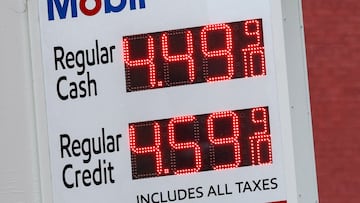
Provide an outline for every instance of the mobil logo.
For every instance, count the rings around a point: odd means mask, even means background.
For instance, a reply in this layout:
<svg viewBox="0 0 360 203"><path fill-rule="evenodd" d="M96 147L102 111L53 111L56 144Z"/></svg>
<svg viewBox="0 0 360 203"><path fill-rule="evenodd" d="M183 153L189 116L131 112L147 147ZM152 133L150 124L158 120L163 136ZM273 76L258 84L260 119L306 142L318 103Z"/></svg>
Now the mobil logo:
<svg viewBox="0 0 360 203"><path fill-rule="evenodd" d="M116 13L120 12L125 9L128 2L130 5L130 10L143 9L145 8L145 0L47 0L48 12L48 20L50 21L55 20L55 13L57 13L60 19L66 19L68 16L68 12L72 13L71 14L71 18L77 18L79 12L86 16L93 16L101 12L107 14L112 13Z"/></svg>

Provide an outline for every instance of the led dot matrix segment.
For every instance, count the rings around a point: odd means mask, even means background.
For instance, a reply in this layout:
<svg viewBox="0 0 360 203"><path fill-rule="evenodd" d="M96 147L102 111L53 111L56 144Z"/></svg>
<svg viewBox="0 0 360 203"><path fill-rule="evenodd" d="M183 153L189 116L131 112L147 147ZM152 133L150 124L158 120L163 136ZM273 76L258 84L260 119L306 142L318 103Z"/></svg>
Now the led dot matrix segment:
<svg viewBox="0 0 360 203"><path fill-rule="evenodd" d="M214 82L239 78L266 76L265 55L263 39L262 19L251 20L229 23L212 24L198 27L143 34L128 36L123 37L123 49L126 79L126 86L127 92L199 83Z"/></svg>
<svg viewBox="0 0 360 203"><path fill-rule="evenodd" d="M272 164L272 151L268 107L259 107L250 109L230 111L215 112L210 114L182 116L167 119L133 123L129 123L129 133L132 167L132 175L133 179L137 179L170 175L191 174L203 171L214 170L222 170L246 166Z"/></svg>

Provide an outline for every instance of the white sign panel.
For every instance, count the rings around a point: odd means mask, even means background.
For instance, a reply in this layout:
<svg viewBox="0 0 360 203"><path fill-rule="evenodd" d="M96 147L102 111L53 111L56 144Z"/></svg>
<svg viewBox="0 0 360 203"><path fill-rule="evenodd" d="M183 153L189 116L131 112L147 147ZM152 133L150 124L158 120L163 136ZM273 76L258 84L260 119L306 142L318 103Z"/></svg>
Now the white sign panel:
<svg viewBox="0 0 360 203"><path fill-rule="evenodd" d="M155 1L147 0L48 0L39 2L41 37L45 85L53 201L57 203L101 202L152 203L179 202L209 203L222 202L226 203L241 202L287 202L287 189L283 145L283 135L280 113L280 100L276 78L277 66L274 56L271 0L228 0L224 1L206 0L159 0Z"/></svg>

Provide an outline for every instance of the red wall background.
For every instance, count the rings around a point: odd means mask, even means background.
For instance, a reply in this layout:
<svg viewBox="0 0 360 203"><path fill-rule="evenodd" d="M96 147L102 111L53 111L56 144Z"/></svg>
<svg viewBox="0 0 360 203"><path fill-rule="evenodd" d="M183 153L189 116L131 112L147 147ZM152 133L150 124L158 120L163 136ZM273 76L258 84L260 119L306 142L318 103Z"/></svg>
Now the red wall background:
<svg viewBox="0 0 360 203"><path fill-rule="evenodd" d="M303 7L309 79L312 113L319 193L320 203L360 203L360 97L360 0L303 0Z"/></svg>

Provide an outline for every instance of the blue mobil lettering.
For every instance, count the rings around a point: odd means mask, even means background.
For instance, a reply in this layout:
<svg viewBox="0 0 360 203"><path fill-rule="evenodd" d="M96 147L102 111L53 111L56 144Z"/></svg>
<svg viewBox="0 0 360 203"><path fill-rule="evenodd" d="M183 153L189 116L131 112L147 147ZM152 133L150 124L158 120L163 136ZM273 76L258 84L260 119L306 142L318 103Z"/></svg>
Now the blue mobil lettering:
<svg viewBox="0 0 360 203"><path fill-rule="evenodd" d="M110 0L81 0L77 3L78 0L47 0L48 4L48 20L51 21L55 19L55 11L57 11L60 19L65 19L67 16L68 10L70 10L72 19L78 17L79 8L81 13L87 16L92 16L98 14L104 6L104 12L105 14L121 12L126 6L128 0L119 0L119 3L114 3ZM130 10L136 10L138 5L140 10L145 8L145 0L129 0ZM87 5L88 2L91 3L92 7Z"/></svg>

